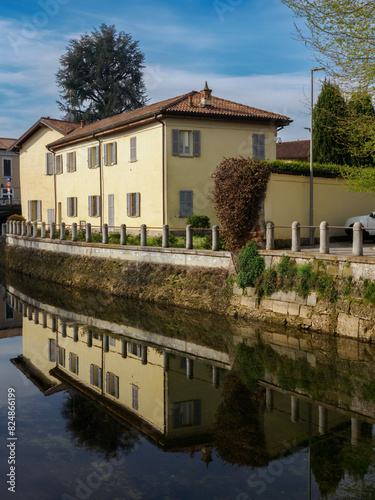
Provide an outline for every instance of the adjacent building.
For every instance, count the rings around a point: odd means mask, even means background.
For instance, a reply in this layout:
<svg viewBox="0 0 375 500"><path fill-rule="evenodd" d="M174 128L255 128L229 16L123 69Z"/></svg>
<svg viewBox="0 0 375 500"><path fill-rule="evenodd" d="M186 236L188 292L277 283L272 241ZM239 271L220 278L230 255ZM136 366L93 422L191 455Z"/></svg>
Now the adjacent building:
<svg viewBox="0 0 375 500"><path fill-rule="evenodd" d="M20 187L19 164L19 156L17 152L8 150L16 140L11 138L0 138L0 153L1 169L0 192L0 205L19 204L21 198Z"/></svg>

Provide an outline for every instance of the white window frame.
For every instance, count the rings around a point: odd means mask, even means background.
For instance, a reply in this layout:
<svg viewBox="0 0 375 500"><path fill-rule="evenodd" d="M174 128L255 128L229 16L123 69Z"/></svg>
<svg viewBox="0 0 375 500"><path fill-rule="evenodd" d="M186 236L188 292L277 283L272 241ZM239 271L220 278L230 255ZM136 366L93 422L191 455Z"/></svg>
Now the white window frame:
<svg viewBox="0 0 375 500"><path fill-rule="evenodd" d="M111 166L117 164L117 142L113 141L115 142L105 143L104 146L104 165L107 166Z"/></svg>
<svg viewBox="0 0 375 500"><path fill-rule="evenodd" d="M56 362L56 339L52 339L50 337L48 340L48 358L50 362Z"/></svg>
<svg viewBox="0 0 375 500"><path fill-rule="evenodd" d="M66 153L66 159L67 171L68 173L75 172L76 170L76 153L75 151L73 152Z"/></svg>
<svg viewBox="0 0 375 500"><path fill-rule="evenodd" d="M101 165L98 164L100 163L99 160L100 156L99 153L99 145L97 145L88 148L88 168L91 169L97 168Z"/></svg>
<svg viewBox="0 0 375 500"><path fill-rule="evenodd" d="M67 200L67 216L70 217L77 217L77 197L68 197Z"/></svg>
<svg viewBox="0 0 375 500"><path fill-rule="evenodd" d="M13 165L12 158L10 157L3 157L2 160L2 177L5 178L12 178L13 169ZM4 169L5 168L4 165L5 161L10 161L10 174L8 175L5 174Z"/></svg>
<svg viewBox="0 0 375 500"><path fill-rule="evenodd" d="M141 200L140 193L127 193L127 216L132 218L136 217L140 217L141 207Z"/></svg>
<svg viewBox="0 0 375 500"><path fill-rule="evenodd" d="M101 209L101 205L100 196L98 195L93 195L88 197L88 215L91 217L100 217Z"/></svg>

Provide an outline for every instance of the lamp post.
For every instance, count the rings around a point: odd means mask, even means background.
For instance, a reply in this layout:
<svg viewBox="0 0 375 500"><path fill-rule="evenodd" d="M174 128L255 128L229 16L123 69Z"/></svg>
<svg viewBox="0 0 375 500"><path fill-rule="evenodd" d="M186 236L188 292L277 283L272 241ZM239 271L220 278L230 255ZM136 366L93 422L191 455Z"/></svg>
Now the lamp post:
<svg viewBox="0 0 375 500"><path fill-rule="evenodd" d="M310 236L309 241L310 245L314 245L314 233L315 231L313 227L313 167L313 75L314 71L321 71L326 69L322 67L318 68L311 68L311 114L310 137L310 197L309 216Z"/></svg>

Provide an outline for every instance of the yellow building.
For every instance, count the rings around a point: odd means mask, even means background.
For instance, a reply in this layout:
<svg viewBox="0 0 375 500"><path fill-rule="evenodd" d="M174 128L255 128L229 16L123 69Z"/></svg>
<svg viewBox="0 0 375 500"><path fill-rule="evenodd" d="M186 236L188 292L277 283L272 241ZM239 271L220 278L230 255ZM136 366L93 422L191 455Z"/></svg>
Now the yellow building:
<svg viewBox="0 0 375 500"><path fill-rule="evenodd" d="M21 199L20 188L19 165L19 156L17 152L8 150L15 141L15 139L5 138L0 138L0 159L1 163L0 196L0 205L19 204Z"/></svg>
<svg viewBox="0 0 375 500"><path fill-rule="evenodd" d="M172 228L185 228L186 217L192 214L207 215L213 224L218 222L210 198L212 175L217 165L225 158L243 155L272 160L276 158L276 138L278 129L288 125L291 120L284 116L239 104L213 96L207 85L201 92L195 91L86 125L81 125L48 119L41 119L13 145L13 151L19 151L21 160L22 209L28 220L64 222L68 226L75 222L82 228L87 223L100 228L105 222L112 230L124 223L129 228L144 225L157 229L166 223Z"/></svg>

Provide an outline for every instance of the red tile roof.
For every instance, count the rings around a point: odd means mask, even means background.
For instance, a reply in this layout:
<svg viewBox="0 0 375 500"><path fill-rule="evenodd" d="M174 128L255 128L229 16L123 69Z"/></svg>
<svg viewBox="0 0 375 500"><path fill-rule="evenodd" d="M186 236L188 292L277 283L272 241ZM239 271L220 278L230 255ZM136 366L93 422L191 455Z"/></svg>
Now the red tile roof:
<svg viewBox="0 0 375 500"><path fill-rule="evenodd" d="M284 142L277 145L276 151L276 155L277 159L287 159L291 160L306 159L309 157L310 145L310 140L302 140L300 141L296 141Z"/></svg>
<svg viewBox="0 0 375 500"><path fill-rule="evenodd" d="M10 147L16 140L17 139L4 138L0 138L0 149L6 149Z"/></svg>
<svg viewBox="0 0 375 500"><path fill-rule="evenodd" d="M155 115L162 116L209 117L219 119L250 121L262 121L273 122L278 125L287 125L292 121L288 117L233 102L212 96L211 100L212 104L210 107L201 107L201 93L193 90L192 92L120 114L86 125L82 127L78 125L76 129L63 138L59 139L48 145L52 147L72 141L76 141L86 138L91 135L103 133L110 130L137 122L141 120L153 117ZM189 96L191 96L192 103L189 106Z"/></svg>

